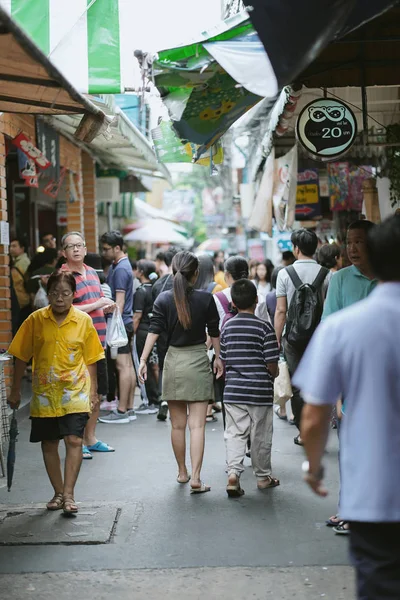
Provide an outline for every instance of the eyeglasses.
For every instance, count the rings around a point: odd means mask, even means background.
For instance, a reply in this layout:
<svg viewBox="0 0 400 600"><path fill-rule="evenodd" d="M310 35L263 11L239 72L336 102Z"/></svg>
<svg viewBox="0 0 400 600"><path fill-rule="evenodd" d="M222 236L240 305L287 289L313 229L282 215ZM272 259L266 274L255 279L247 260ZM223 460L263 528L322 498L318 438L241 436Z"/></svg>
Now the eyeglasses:
<svg viewBox="0 0 400 600"><path fill-rule="evenodd" d="M70 250L75 249L75 248L80 250L81 249L86 247L86 244L84 243L78 243L74 244L69 244L64 247L64 250Z"/></svg>
<svg viewBox="0 0 400 600"><path fill-rule="evenodd" d="M48 293L48 297L51 298L56 299L61 296L62 297L67 298L73 295L75 293L71 291L64 290L64 291L59 292L53 291L55 292L50 292Z"/></svg>

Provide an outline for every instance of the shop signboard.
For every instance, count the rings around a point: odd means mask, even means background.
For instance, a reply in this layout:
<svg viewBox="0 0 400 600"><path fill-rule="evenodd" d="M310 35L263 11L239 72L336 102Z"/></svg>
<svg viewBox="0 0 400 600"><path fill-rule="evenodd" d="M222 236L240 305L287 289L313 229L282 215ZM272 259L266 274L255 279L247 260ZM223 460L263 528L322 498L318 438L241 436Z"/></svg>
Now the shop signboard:
<svg viewBox="0 0 400 600"><path fill-rule="evenodd" d="M305 219L310 220L321 216L321 208L319 190L319 178L318 171L314 169L307 169L298 172L298 180L296 198L296 219L298 220Z"/></svg>
<svg viewBox="0 0 400 600"><path fill-rule="evenodd" d="M46 170L43 176L55 180L59 179L60 171L60 155L59 134L41 118L37 117L36 120L36 136L38 149L48 158L51 164Z"/></svg>
<svg viewBox="0 0 400 600"><path fill-rule="evenodd" d="M296 133L298 141L309 154L317 160L326 161L332 160L346 153L354 142L357 134L357 122L353 111L345 104L338 100L330 98L320 98L306 105L300 113L296 125Z"/></svg>
<svg viewBox="0 0 400 600"><path fill-rule="evenodd" d="M29 158L23 151L18 148L17 149L18 165L20 178L24 180L25 184L29 187L39 188L38 175L36 169L36 165L33 159Z"/></svg>

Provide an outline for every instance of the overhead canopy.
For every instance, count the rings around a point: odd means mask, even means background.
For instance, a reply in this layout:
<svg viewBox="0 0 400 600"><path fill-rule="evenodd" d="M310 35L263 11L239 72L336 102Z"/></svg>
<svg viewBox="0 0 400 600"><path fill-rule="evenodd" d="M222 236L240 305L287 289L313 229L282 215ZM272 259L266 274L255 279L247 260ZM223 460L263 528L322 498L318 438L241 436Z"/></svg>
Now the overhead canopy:
<svg viewBox="0 0 400 600"><path fill-rule="evenodd" d="M400 50L398 42L400 34L399 9L391 9L399 2L391 0L310 0L244 0L244 4L248 6L251 21L260 37L272 66L280 87L299 81L309 87L342 87L352 85L383 85L398 84L398 64L400 56ZM265 78L269 74L264 72Z"/></svg>
<svg viewBox="0 0 400 600"><path fill-rule="evenodd" d="M170 174L167 168L158 161L149 142L137 128L115 104L112 96L92 98L95 105L104 109L110 119L117 117L107 136L98 136L90 145L90 151L102 166L123 168L134 171L134 173L155 176L170 179ZM73 116L58 116L51 119L52 126L65 135L72 136L80 118Z"/></svg>
<svg viewBox="0 0 400 600"><path fill-rule="evenodd" d="M153 65L153 74L155 83L169 112L174 129L183 143L191 142L197 145L194 160L196 160L218 141L232 124L265 96L271 99L271 106L278 92L277 81L260 41L249 20L247 13L242 13L224 21L212 31L206 32L198 42L189 45L162 51L155 58ZM258 75L263 71L269 75L263 78Z"/></svg>
<svg viewBox="0 0 400 600"><path fill-rule="evenodd" d="M89 94L125 92L125 88L134 86L134 60L132 48L132 29L131 24L136 15L136 4L131 0L0 0L0 4L29 36L32 40L63 74L82 93Z"/></svg>
<svg viewBox="0 0 400 600"><path fill-rule="evenodd" d="M43 115L76 114L81 115L76 118L75 128L71 132L72 136L80 123L83 113L86 123L90 120L91 135L95 135L106 119L104 112L87 99L80 95L6 13L0 5L0 111L12 113L37 114ZM85 134L79 139L83 139L88 131L85 126Z"/></svg>

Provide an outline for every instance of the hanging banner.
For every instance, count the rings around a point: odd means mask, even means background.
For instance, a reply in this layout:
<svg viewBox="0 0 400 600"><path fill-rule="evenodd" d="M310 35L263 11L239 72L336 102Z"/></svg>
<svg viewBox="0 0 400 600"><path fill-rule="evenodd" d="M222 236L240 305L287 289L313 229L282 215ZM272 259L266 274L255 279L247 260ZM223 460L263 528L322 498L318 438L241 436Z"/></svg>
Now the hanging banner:
<svg viewBox="0 0 400 600"><path fill-rule="evenodd" d="M296 131L297 139L308 153L318 160L326 161L334 159L346 153L354 142L357 134L357 122L353 111L345 104L338 100L330 98L320 98L306 105L300 113L296 125Z"/></svg>
<svg viewBox="0 0 400 600"><path fill-rule="evenodd" d="M249 228L255 229L259 231L263 231L272 236L272 217L273 207L272 199L274 183L274 174L275 152L273 147L268 157L265 164L264 170L255 200L252 213L248 223Z"/></svg>
<svg viewBox="0 0 400 600"><path fill-rule="evenodd" d="M42 176L55 180L59 179L60 171L60 160L59 156L60 152L59 139L59 133L49 125L40 117L36 117L36 137L38 149L41 151L44 156L48 157L51 164Z"/></svg>
<svg viewBox="0 0 400 600"><path fill-rule="evenodd" d="M317 170L311 169L307 169L298 172L298 180L296 196L296 219L299 220L305 219L309 220L321 216L321 209L319 187L319 175Z"/></svg>
<svg viewBox="0 0 400 600"><path fill-rule="evenodd" d="M21 133L11 140L13 144L23 152L29 159L33 160L40 169L45 170L51 166L50 161L46 157L33 143L24 133Z"/></svg>
<svg viewBox="0 0 400 600"><path fill-rule="evenodd" d="M24 180L25 184L29 187L39 188L38 176L36 170L36 166L34 160L29 158L24 152L17 147L18 164L19 168L19 172L20 178Z"/></svg>
<svg viewBox="0 0 400 600"><path fill-rule="evenodd" d="M298 163L297 152L297 148L295 145L287 154L276 159L274 165L274 176L273 201L274 213L277 227L279 231L284 231L291 228L295 219L296 197L297 175L297 167Z"/></svg>
<svg viewBox="0 0 400 600"><path fill-rule="evenodd" d="M79 92L86 94L111 94L124 92L126 87L135 87L133 49L131 24L134 20L138 5L131 0L75 0L68 2L57 0L1 0L1 4L61 72Z"/></svg>
<svg viewBox="0 0 400 600"><path fill-rule="evenodd" d="M330 207L332 211L341 211L348 210L349 206L348 204L349 188L349 163L345 162L340 162L336 163L328 163L328 170L329 191L330 201Z"/></svg>

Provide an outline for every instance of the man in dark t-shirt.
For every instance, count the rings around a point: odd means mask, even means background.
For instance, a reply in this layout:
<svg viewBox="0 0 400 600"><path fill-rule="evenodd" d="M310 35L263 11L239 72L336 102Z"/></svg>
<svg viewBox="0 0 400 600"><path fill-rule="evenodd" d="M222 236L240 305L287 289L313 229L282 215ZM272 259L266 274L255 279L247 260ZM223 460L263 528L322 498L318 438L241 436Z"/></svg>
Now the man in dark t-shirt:
<svg viewBox="0 0 400 600"><path fill-rule="evenodd" d="M133 334L133 314L132 310L133 296L133 276L130 261L123 251L123 237L119 231L112 231L104 234L101 238L103 257L113 261L106 280L111 289L112 296L122 316L128 338L128 344L118 349L116 360L116 367L118 375L119 402L118 408L99 420L104 423L127 423L137 419L133 409L134 395L136 384L136 376L133 364L131 346L131 341Z"/></svg>

